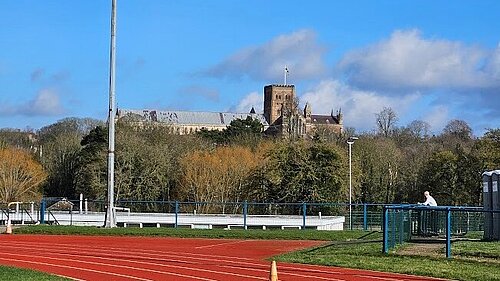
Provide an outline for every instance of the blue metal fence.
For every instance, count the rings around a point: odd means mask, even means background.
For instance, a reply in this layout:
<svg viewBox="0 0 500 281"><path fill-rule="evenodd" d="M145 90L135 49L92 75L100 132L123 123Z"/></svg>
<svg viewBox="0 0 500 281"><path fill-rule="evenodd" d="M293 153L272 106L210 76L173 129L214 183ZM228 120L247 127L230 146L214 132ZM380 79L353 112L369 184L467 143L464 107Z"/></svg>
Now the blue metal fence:
<svg viewBox="0 0 500 281"><path fill-rule="evenodd" d="M340 216L345 218L344 229L363 230L381 230L383 204L351 204L351 216L349 213L349 204L345 203L311 203L307 202L293 203L284 203L242 202L192 202L170 201L153 201L119 200L115 205L129 210L134 213L167 213L174 214L175 218L174 227L178 227L182 222L181 215L190 214L205 215L210 214L233 215L238 215L242 217L241 224L245 228L247 228L249 221L248 217L255 216L302 216L301 227L306 228L307 220L313 218L322 218L334 216ZM85 200L85 204L76 200L72 200L77 212L104 212L106 202L97 200ZM77 206L82 206L83 210L79 210ZM352 219L352 223L348 221L350 216Z"/></svg>
<svg viewBox="0 0 500 281"><path fill-rule="evenodd" d="M387 205L383 207L383 252L387 253L398 245L412 241L422 240L428 243L431 242L441 241L445 243L446 251L446 257L451 258L451 244L452 236L457 237L462 236L471 231L483 231L484 223L484 214L489 212L484 211L482 207L467 207L445 206L432 207L417 205Z"/></svg>
<svg viewBox="0 0 500 281"><path fill-rule="evenodd" d="M319 219L331 217L344 217L343 229L384 231L384 253L398 245L417 237L448 237L462 235L470 231L482 231L484 226L484 212L482 207L427 207L412 205L356 204L351 205L344 203L311 203L307 202L293 203L232 202L199 202L122 200L116 202L116 206L133 213L144 214L167 214L173 217L170 227L182 227L186 225L186 218L193 215L215 215L237 217L237 226L245 229L252 228L256 217L268 217L293 216L301 219L292 225L305 229L310 228L309 222L314 219ZM85 202L74 200L70 202L74 205L73 214L104 213L106 202L95 200L85 200ZM47 209L61 198L46 198L36 205L39 223L46 223L46 220L55 221L45 214ZM352 217L352 223L348 220ZM5 212L1 216L9 213Z"/></svg>

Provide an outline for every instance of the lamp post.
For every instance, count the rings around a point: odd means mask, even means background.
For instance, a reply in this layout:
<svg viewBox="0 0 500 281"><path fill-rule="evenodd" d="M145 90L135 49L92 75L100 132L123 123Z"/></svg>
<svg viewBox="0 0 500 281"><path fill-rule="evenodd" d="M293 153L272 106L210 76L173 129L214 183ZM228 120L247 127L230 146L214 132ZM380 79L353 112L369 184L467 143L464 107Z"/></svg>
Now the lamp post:
<svg viewBox="0 0 500 281"><path fill-rule="evenodd" d="M108 190L107 206L105 224L105 228L112 228L116 227L116 221L114 203L114 169L115 159L114 155L115 145L115 120L116 114L115 91L115 71L116 33L116 0L112 0L111 23L110 65L109 95L108 127L108 180L107 184Z"/></svg>
<svg viewBox="0 0 500 281"><path fill-rule="evenodd" d="M347 141L349 154L349 220L350 230L352 230L352 150L351 146L355 143L353 142L358 139L358 137L352 136L350 137L349 137Z"/></svg>

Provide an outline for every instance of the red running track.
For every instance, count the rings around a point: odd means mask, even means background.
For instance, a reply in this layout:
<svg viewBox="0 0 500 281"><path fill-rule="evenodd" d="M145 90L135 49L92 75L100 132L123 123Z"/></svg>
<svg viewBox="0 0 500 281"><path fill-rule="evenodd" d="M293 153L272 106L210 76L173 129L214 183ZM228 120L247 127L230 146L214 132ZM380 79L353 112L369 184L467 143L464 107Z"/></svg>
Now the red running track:
<svg viewBox="0 0 500 281"><path fill-rule="evenodd" d="M181 281L188 280L224 281L233 280L268 280L269 276L270 263L264 259L278 254L321 244L323 242L311 241L252 240L164 238L137 237L87 236L27 235L0 235L0 264L33 269L68 277L77 280L177 280ZM420 280L438 280L432 278L332 267L278 263L278 275L280 281L297 280L331 280L335 281L358 280L394 281L399 280L415 281Z"/></svg>

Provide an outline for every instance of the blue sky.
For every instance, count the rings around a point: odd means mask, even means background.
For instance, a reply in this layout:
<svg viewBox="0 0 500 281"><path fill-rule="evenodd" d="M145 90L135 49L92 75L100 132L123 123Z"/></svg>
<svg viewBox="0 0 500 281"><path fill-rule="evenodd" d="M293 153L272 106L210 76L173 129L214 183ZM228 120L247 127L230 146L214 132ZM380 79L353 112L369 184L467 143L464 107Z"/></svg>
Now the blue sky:
<svg viewBox="0 0 500 281"><path fill-rule="evenodd" d="M385 107L392 107L399 116L399 125L405 125L416 119L428 122L433 132L440 132L449 120L462 119L470 124L476 135L483 135L485 128L500 128L500 1L335 1L313 0L305 1L163 0L117 0L117 54L116 99L118 108L206 111L229 111L248 112L253 105L257 111L262 111L263 85L282 83L285 64L289 69L288 83L295 84L300 104L311 103L314 114L326 114L341 108L345 118L345 125L363 131L375 129L375 114ZM90 117L105 120L108 106L109 43L111 1L64 0L5 0L0 2L0 127L37 129L67 117Z"/></svg>

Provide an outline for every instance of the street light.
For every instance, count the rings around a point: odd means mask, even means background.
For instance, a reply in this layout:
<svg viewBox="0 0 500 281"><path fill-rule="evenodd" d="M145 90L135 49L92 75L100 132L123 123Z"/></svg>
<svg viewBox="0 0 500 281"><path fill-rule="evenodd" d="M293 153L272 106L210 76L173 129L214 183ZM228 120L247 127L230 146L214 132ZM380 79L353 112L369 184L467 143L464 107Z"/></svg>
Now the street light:
<svg viewBox="0 0 500 281"><path fill-rule="evenodd" d="M116 0L112 0L111 23L110 61L109 93L108 129L108 179L107 184L108 190L107 207L104 227L108 228L112 228L116 227L116 220L114 204L114 173L115 157L114 153L115 147L115 120L116 114L115 91L115 69L116 61L115 57L116 49Z"/></svg>
<svg viewBox="0 0 500 281"><path fill-rule="evenodd" d="M349 153L349 218L350 230L352 230L352 182L352 162L351 151L352 151L351 147L354 143L356 139L357 141L359 138L354 136L350 136L347 141Z"/></svg>

